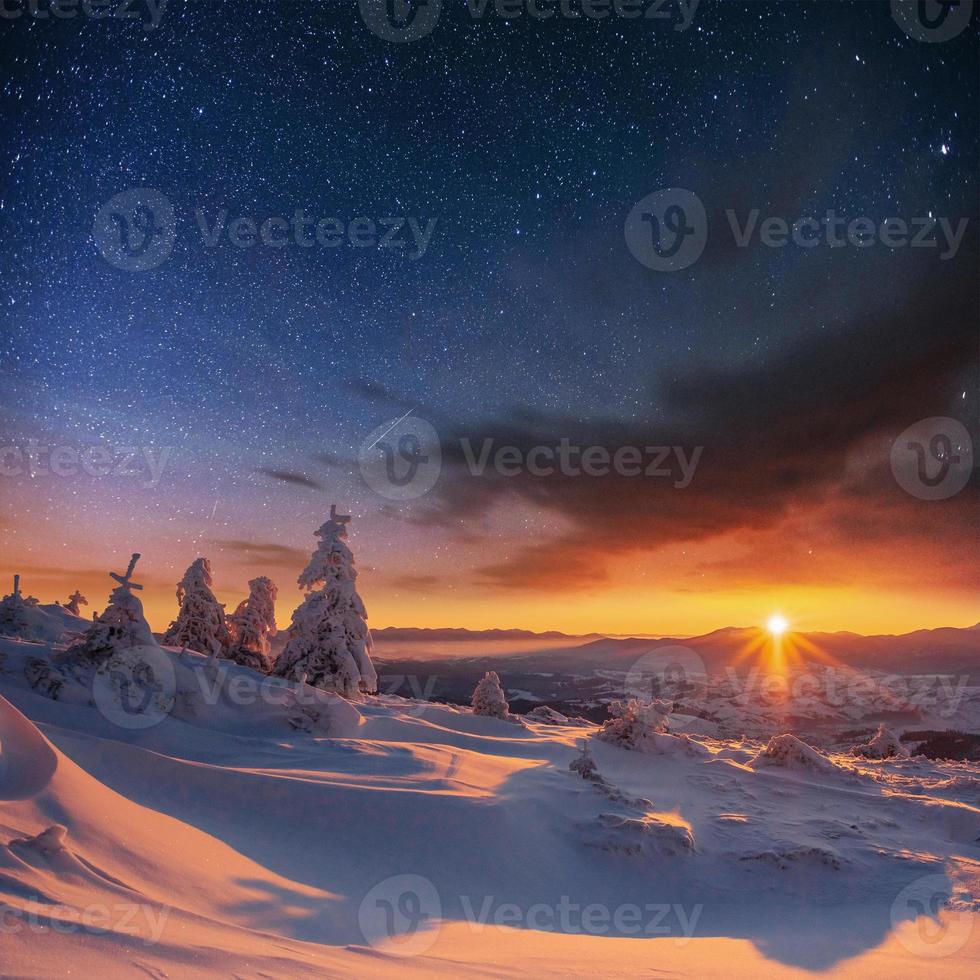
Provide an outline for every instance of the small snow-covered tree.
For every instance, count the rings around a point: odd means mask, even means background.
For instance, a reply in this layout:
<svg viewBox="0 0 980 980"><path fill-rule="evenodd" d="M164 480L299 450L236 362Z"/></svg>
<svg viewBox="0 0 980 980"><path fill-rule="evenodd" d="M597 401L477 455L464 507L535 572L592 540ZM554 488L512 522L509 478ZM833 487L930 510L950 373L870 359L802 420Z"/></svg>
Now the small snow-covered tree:
<svg viewBox="0 0 980 980"><path fill-rule="evenodd" d="M475 687L472 697L473 714L479 715L507 719L510 713L508 704L497 673L493 671L488 671Z"/></svg>
<svg viewBox="0 0 980 980"><path fill-rule="evenodd" d="M179 606L178 617L171 624L163 638L164 645L183 647L208 655L224 655L230 646L231 638L225 619L224 606L217 600L212 591L213 580L209 560L203 557L195 560L187 570L177 586L176 595Z"/></svg>
<svg viewBox="0 0 980 980"><path fill-rule="evenodd" d="M569 770L579 773L582 778L589 781L598 782L603 782L602 778L599 774L597 765L590 751L587 740L583 739L580 744L580 755L578 756L569 763Z"/></svg>
<svg viewBox="0 0 980 980"><path fill-rule="evenodd" d="M29 628L28 618L26 614L28 603L20 593L20 576L15 574L12 593L4 597L0 604L0 635L18 638L26 638Z"/></svg>
<svg viewBox="0 0 980 980"><path fill-rule="evenodd" d="M69 612L76 616L81 616L80 605L89 605L88 600L77 589L69 598L64 608Z"/></svg>
<svg viewBox="0 0 980 980"><path fill-rule="evenodd" d="M249 582L250 592L249 597L241 602L229 619L229 625L232 636L232 643L228 653L229 658L242 665L268 674L272 667L269 638L277 635L275 616L276 586L268 577L259 577Z"/></svg>
<svg viewBox="0 0 980 980"><path fill-rule="evenodd" d="M853 756L874 759L905 759L910 757L910 750L903 745L896 733L889 729L882 723L873 737L866 743L852 746L849 753Z"/></svg>
<svg viewBox="0 0 980 980"><path fill-rule="evenodd" d="M109 604L103 612L95 617L91 626L67 651L69 658L98 661L104 661L116 651L139 646L156 646L156 641L145 619L141 602L132 590L141 590L142 586L132 582L132 575L140 554L133 553L126 575L108 573L118 584L109 596Z"/></svg>
<svg viewBox="0 0 980 980"><path fill-rule="evenodd" d="M673 703L655 700L649 703L632 698L625 701L612 701L608 707L610 716L596 735L598 739L630 749L641 749L648 735L666 734L668 730L668 719L673 707Z"/></svg>
<svg viewBox="0 0 980 980"><path fill-rule="evenodd" d="M377 675L370 656L372 645L365 607L356 589L357 574L352 553L346 542L349 516L337 514L335 506L331 506L330 518L315 532L320 541L308 564L298 578L298 584L308 591L303 601L293 614L286 646L272 670L275 675L297 681L304 679L310 686L337 692L346 697L377 691Z"/></svg>

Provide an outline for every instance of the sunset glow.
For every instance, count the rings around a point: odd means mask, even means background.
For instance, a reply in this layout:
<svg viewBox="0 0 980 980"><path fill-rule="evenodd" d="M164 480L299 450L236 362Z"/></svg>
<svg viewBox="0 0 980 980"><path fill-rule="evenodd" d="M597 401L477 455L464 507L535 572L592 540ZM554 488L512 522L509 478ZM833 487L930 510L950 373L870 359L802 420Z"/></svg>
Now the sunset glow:
<svg viewBox="0 0 980 980"><path fill-rule="evenodd" d="M980 265L979 3L956 0L522 0L188 3L153 0L0 0L5 62L0 321L0 977L474 978L673 976L781 980L980 976L980 510L977 269Z"/></svg>
<svg viewBox="0 0 980 980"><path fill-rule="evenodd" d="M772 635L776 637L781 637L787 630L789 625L785 617L778 613L771 615L767 622L767 628Z"/></svg>

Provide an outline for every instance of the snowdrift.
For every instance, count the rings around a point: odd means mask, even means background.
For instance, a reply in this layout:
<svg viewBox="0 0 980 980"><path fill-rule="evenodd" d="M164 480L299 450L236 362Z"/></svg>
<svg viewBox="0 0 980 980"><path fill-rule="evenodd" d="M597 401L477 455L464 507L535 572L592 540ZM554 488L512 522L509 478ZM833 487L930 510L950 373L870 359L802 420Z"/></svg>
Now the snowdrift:
<svg viewBox="0 0 980 980"><path fill-rule="evenodd" d="M25 604L22 612L25 622L24 628L18 631L17 636L8 637L41 644L54 644L66 634L81 633L91 624L91 620L75 615L59 604Z"/></svg>
<svg viewBox="0 0 980 980"><path fill-rule="evenodd" d="M918 918L957 937L976 919L980 784L977 766L822 754L789 735L766 745L648 731L633 748L599 739L596 725L540 713L516 723L454 707L392 697L367 697L355 704L318 692L313 707L326 713L324 726L291 724L295 704L240 703L230 681L260 678L244 667L176 651L160 651L175 672L175 707L151 727L126 727L125 716L104 710L51 646L3 640L0 713L0 896L16 928L0 934L3 972L30 976L111 975L429 976L482 970L481 956L502 976L636 975L650 969L741 976L833 968L842 975L907 976L921 967ZM56 700L27 681L23 668L31 655L64 673L66 697ZM980 930L970 933L942 965L949 977L976 973ZM216 671L223 677L218 697L181 698ZM925 913L915 900L926 879L935 898Z"/></svg>

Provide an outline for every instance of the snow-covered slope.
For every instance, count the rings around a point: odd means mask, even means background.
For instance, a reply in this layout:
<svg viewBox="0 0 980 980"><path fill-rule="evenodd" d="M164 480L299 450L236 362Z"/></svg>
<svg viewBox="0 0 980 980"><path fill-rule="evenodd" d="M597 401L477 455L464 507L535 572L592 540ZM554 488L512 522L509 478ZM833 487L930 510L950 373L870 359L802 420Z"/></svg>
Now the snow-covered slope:
<svg viewBox="0 0 980 980"><path fill-rule="evenodd" d="M32 690L22 671L27 658L57 660L50 646L4 640L0 693L0 973L6 976L460 976L812 975L906 977L937 967L946 976L975 976L979 968L980 768L914 759L876 760L816 752L793 739L746 742L659 734L634 752L595 738L595 725L477 717L469 710L385 696L352 704L330 695L312 695L320 724L295 724L308 692L284 682L270 696L233 694L259 676L229 663L164 650L174 676L173 708L140 728L84 692L82 679L64 667L60 701ZM587 742L595 770L570 768Z"/></svg>
<svg viewBox="0 0 980 980"><path fill-rule="evenodd" d="M73 614L66 608L58 604L25 604L23 614L25 622L21 638L42 643L54 643L66 633L82 632L90 625L92 621Z"/></svg>

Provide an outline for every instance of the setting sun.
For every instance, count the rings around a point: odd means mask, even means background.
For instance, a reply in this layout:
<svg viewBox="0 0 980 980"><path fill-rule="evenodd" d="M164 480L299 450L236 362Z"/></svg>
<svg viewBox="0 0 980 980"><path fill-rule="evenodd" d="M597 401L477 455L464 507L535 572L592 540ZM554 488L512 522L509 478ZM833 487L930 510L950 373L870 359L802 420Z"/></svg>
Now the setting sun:
<svg viewBox="0 0 980 980"><path fill-rule="evenodd" d="M785 617L780 614L774 614L767 620L767 628L770 633L777 637L781 636L787 631L789 624Z"/></svg>

